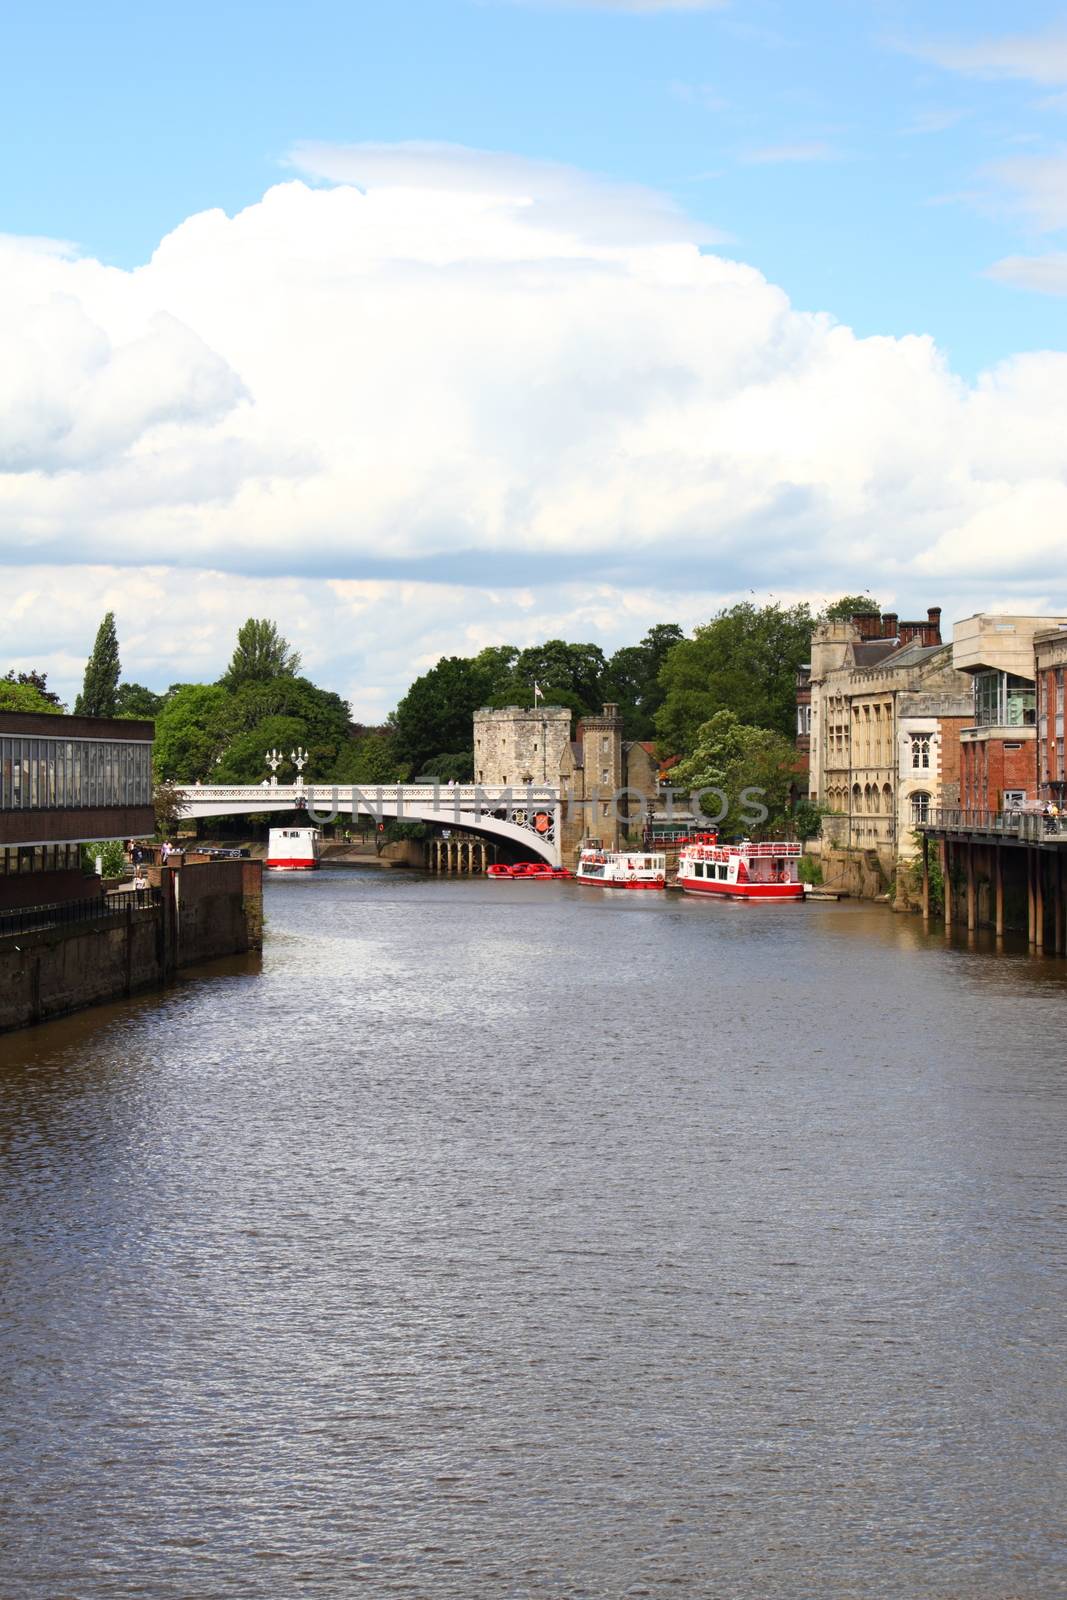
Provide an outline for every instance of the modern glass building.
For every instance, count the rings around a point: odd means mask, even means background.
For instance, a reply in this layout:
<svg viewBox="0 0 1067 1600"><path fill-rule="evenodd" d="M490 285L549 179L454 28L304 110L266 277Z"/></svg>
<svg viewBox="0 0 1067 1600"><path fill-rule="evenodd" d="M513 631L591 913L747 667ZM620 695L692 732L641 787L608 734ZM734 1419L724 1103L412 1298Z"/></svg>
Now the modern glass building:
<svg viewBox="0 0 1067 1600"><path fill-rule="evenodd" d="M79 846L84 843L145 837L154 834L152 759L153 724L149 722L0 711L0 908L56 903L86 895Z"/></svg>

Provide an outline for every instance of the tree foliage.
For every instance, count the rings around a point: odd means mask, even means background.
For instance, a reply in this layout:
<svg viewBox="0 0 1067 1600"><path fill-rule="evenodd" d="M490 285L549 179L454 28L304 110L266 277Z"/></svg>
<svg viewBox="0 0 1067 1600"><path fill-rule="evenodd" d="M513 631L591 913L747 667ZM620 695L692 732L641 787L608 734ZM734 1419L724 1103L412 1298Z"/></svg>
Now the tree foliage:
<svg viewBox="0 0 1067 1600"><path fill-rule="evenodd" d="M31 669L27 672L16 672L12 668L0 682L0 686L5 684L32 689L42 702L46 702L52 711L66 711L59 696L47 687L47 674ZM39 705L35 705L30 709L41 709ZM12 706L5 706L4 709L17 709ZM0 687L0 693L5 691Z"/></svg>
<svg viewBox="0 0 1067 1600"><path fill-rule="evenodd" d="M471 750L473 712L486 703L491 693L491 682L487 670L478 664L478 658L444 657L432 668L415 680L397 707L394 718L397 757L408 764L410 771L421 771L425 762L442 752L459 753Z"/></svg>
<svg viewBox="0 0 1067 1600"><path fill-rule="evenodd" d="M13 673L9 673L0 680L0 711L11 711L44 714L60 714L64 709L55 697L47 696L31 682L23 681L25 674L16 679Z"/></svg>
<svg viewBox="0 0 1067 1600"><path fill-rule="evenodd" d="M754 806L757 802L766 808L769 817L759 826L766 828L780 825L788 815L791 784L795 775L796 757L794 743L775 730L743 724L733 711L721 709L699 728L692 754L673 768L670 775L671 788L693 796L704 789L720 790L728 807L718 826L727 835L754 831ZM705 813L713 816L720 806L717 799L709 796L700 806ZM760 791L756 796L745 797L745 791Z"/></svg>
<svg viewBox="0 0 1067 1600"><path fill-rule="evenodd" d="M868 594L862 595L846 595L826 607L821 614L820 621L851 620L853 615L860 613L877 613L881 615L880 604Z"/></svg>
<svg viewBox="0 0 1067 1600"><path fill-rule="evenodd" d="M116 697L116 715L122 718L148 720L153 720L158 714L163 703L164 697L137 683L120 683Z"/></svg>
<svg viewBox="0 0 1067 1600"><path fill-rule="evenodd" d="M759 608L746 601L722 611L708 623L696 629L693 637L674 644L666 654L658 679L664 699L655 716L656 733L664 750L684 755L693 750L700 730L718 711L731 710L742 723L790 735L795 727L796 669L808 659L813 618L806 603L784 608L777 603Z"/></svg>
<svg viewBox="0 0 1067 1600"><path fill-rule="evenodd" d="M82 690L75 701L74 715L97 717L113 717L117 716L118 690L121 668L114 613L108 611L99 626L92 652L87 662Z"/></svg>
<svg viewBox="0 0 1067 1600"><path fill-rule="evenodd" d="M671 650L685 639L684 631L677 624L667 623L653 626L638 645L622 647L608 660L603 697L619 704L627 737L640 740L654 738L656 730L655 717L663 701L665 691L660 681L661 670Z"/></svg>
<svg viewBox="0 0 1067 1600"><path fill-rule="evenodd" d="M263 682L283 676L295 677L301 667L301 657L281 635L275 623L268 619L249 618L239 629L235 649L227 670L220 681L224 687L234 690L249 682Z"/></svg>

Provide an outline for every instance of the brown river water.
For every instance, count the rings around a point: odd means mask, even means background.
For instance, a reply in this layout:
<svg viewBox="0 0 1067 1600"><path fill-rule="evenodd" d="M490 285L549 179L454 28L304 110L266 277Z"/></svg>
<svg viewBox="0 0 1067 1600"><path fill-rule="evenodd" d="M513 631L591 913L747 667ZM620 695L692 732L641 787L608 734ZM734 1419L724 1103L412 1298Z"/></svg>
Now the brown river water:
<svg viewBox="0 0 1067 1600"><path fill-rule="evenodd" d="M297 1600L360 1595L438 1600L668 1596L742 1600L1044 1600L1067 1594L1067 1171L1067 963L955 944L883 909L852 905L742 906L549 884L503 884L336 870L269 883L264 958L213 965L156 994L0 1039L0 1597L4 1600Z"/></svg>

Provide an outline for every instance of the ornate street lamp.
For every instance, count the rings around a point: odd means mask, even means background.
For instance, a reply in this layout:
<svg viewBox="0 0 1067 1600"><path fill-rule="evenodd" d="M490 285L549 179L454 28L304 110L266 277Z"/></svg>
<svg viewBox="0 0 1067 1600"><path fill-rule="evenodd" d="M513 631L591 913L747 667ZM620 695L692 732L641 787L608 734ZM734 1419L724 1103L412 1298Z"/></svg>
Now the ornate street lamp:
<svg viewBox="0 0 1067 1600"><path fill-rule="evenodd" d="M299 746L290 753L290 758L296 767L297 771L297 786L302 788L303 784L302 772L304 767L309 759L307 750Z"/></svg>
<svg viewBox="0 0 1067 1600"><path fill-rule="evenodd" d="M284 759L282 752L275 747L270 750L266 753L266 760L271 769L271 785L273 786L277 784L276 772L278 767Z"/></svg>

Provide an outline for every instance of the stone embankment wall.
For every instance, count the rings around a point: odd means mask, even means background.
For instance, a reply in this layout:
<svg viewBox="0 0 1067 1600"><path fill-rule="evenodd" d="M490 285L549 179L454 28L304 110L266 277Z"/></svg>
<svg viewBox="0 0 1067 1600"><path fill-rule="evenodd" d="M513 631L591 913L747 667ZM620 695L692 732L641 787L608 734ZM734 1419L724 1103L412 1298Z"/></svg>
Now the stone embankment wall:
<svg viewBox="0 0 1067 1600"><path fill-rule="evenodd" d="M0 1033L162 985L178 970L215 958L260 948L262 941L262 868L259 862L237 861L186 865L177 869L155 869L150 875L162 889L161 905L143 910L128 907L94 921L0 937Z"/></svg>

